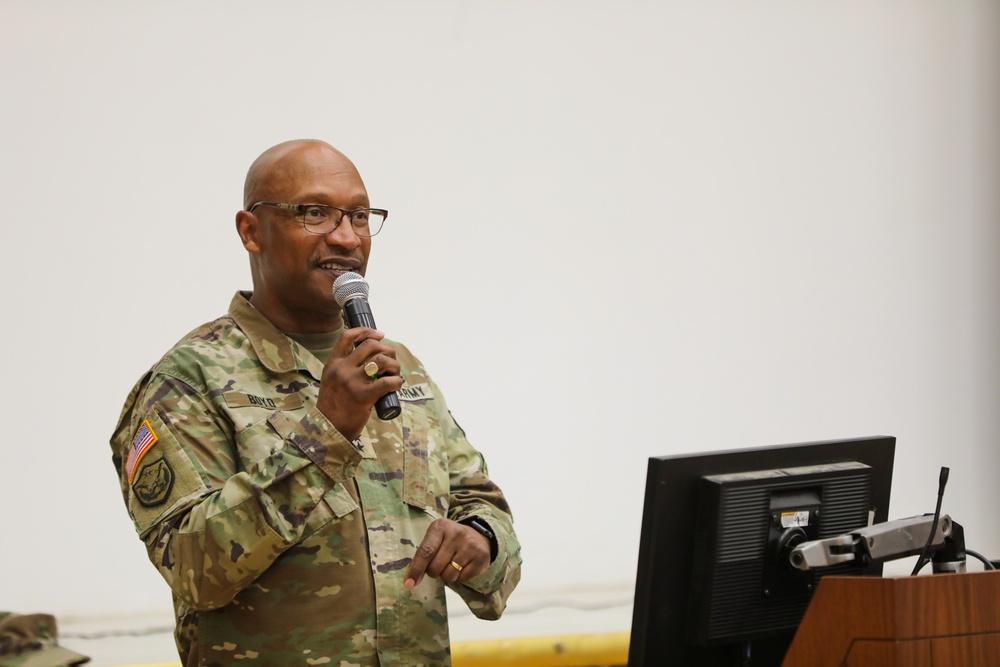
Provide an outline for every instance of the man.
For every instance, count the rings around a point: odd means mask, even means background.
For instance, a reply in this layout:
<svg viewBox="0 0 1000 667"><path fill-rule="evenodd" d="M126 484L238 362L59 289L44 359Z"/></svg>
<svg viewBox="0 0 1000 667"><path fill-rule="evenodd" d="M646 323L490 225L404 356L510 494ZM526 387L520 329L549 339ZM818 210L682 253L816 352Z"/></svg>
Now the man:
<svg viewBox="0 0 1000 667"><path fill-rule="evenodd" d="M325 142L301 140L283 143L264 152L249 169L236 228L250 259L253 293L236 293L227 315L193 330L141 378L128 397L111 443L125 503L152 561L172 589L177 622L176 641L184 665L449 665L450 659L444 586L450 586L480 618L498 619L520 577L520 550L504 495L489 478L485 463L451 416L441 394L418 360L403 346L366 327L346 329L331 284L345 272L365 273L372 240L387 212L371 208L365 185L351 160ZM382 422L372 409L379 397L395 390L404 409L397 419Z"/></svg>

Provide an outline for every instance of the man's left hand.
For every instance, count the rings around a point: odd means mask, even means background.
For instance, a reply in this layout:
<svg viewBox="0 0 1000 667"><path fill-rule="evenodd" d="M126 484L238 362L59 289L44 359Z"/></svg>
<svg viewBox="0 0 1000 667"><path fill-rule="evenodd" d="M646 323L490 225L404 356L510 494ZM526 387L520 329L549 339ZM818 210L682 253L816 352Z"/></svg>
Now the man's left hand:
<svg viewBox="0 0 1000 667"><path fill-rule="evenodd" d="M430 526L407 570L404 586L408 590L419 584L422 580L425 574L449 583L470 581L487 570L490 564L490 544L487 538L474 529L447 519L437 519Z"/></svg>

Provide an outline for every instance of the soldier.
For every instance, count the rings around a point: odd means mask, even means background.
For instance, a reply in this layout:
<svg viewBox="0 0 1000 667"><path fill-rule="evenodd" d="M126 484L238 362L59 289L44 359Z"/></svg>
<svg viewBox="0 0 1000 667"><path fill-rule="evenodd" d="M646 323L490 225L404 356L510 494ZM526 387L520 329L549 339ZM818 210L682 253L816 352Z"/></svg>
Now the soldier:
<svg viewBox="0 0 1000 667"><path fill-rule="evenodd" d="M450 665L445 586L451 587L479 618L498 619L520 577L521 556L507 501L489 477L485 463L451 415L437 386L411 351L372 328L346 328L331 285L343 272L365 273L373 235L378 233L388 212L372 208L361 176L349 158L324 142L303 140L282 143L264 152L250 167L236 227L250 260L253 291L236 293L225 316L191 331L142 376L129 395L110 443L125 503L153 564L171 587L177 623L175 637L183 665ZM372 409L378 397L396 391L404 410L397 419L381 421Z"/></svg>

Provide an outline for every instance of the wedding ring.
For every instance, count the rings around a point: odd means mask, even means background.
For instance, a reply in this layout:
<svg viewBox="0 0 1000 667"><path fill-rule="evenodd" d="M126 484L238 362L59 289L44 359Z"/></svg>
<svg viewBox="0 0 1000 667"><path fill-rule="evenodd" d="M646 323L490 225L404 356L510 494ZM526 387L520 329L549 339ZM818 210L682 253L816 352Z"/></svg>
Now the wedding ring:
<svg viewBox="0 0 1000 667"><path fill-rule="evenodd" d="M451 561L450 565L456 569L456 570L460 572L463 570L463 566L459 565L456 561Z"/></svg>
<svg viewBox="0 0 1000 667"><path fill-rule="evenodd" d="M378 364L374 360L370 360L363 368L364 372L374 380L378 377L379 368Z"/></svg>

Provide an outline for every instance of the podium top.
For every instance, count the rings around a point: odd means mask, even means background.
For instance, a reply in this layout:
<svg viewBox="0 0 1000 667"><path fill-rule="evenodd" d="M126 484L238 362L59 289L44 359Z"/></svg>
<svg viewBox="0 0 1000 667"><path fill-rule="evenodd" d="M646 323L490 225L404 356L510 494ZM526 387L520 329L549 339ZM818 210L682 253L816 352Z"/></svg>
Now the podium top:
<svg viewBox="0 0 1000 667"><path fill-rule="evenodd" d="M941 574L910 577L825 577L821 581L783 662L783 667L898 666L913 667L955 665L970 667L997 665L1000 652L1000 570L957 574Z"/></svg>

